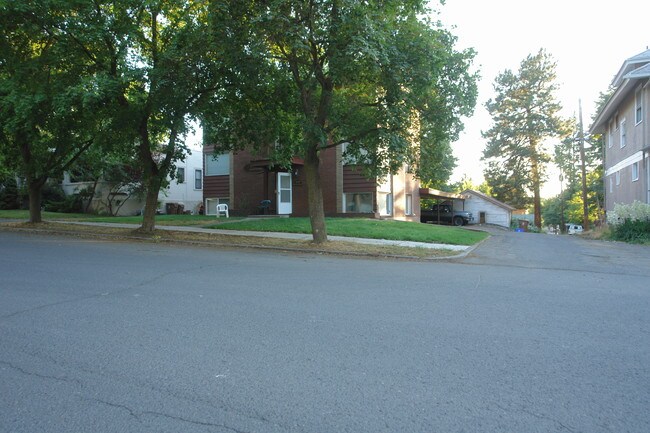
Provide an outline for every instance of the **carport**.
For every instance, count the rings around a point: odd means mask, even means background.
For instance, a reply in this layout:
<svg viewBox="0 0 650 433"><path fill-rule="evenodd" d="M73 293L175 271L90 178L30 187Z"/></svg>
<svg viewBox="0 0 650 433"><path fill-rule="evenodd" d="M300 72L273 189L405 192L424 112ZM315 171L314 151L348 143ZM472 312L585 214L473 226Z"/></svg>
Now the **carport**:
<svg viewBox="0 0 650 433"><path fill-rule="evenodd" d="M438 212L440 212L441 205L450 205L452 210L465 210L465 202L466 196L462 194L448 192L430 188L419 188L420 199L426 199L435 200L434 204L438 205ZM438 215L438 224L440 221L440 215ZM422 210L422 205L420 202L420 207Z"/></svg>

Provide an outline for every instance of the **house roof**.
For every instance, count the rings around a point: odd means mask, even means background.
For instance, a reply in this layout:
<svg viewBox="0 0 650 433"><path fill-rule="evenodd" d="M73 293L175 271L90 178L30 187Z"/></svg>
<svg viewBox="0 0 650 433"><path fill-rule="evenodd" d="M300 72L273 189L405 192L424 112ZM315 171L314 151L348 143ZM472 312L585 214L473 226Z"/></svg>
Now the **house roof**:
<svg viewBox="0 0 650 433"><path fill-rule="evenodd" d="M517 209L513 207L496 199L485 194L481 192L469 189L465 189L461 194L468 198L475 196L480 198L502 208L509 211L513 211Z"/></svg>
<svg viewBox="0 0 650 433"><path fill-rule="evenodd" d="M440 199L456 199L463 200L467 197L461 194L453 193L437 190L432 188L419 188L419 193L421 197L433 198Z"/></svg>
<svg viewBox="0 0 650 433"><path fill-rule="evenodd" d="M650 77L650 48L644 52L630 58L625 61L611 83L615 90L614 92L596 118L590 128L590 133L600 133L605 131L607 122L615 113L621 102L634 88L638 80L644 79Z"/></svg>

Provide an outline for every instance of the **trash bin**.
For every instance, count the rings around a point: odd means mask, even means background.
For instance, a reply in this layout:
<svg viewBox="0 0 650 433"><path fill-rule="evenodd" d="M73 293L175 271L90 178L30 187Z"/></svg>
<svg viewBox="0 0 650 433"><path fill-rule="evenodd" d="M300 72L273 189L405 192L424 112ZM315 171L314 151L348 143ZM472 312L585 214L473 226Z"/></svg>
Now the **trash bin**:
<svg viewBox="0 0 650 433"><path fill-rule="evenodd" d="M166 203L166 213L169 214L176 214L178 209L178 207L177 203Z"/></svg>
<svg viewBox="0 0 650 433"><path fill-rule="evenodd" d="M519 227L522 231L527 232L528 230L529 221L521 219L519 220L518 221Z"/></svg>

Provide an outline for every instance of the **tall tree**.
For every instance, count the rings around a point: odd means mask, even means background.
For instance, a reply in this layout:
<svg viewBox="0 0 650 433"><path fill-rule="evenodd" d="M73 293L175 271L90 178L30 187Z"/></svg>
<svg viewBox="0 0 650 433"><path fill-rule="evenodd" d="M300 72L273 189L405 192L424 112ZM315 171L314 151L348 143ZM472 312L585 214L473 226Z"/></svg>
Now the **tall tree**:
<svg viewBox="0 0 650 433"><path fill-rule="evenodd" d="M111 126L101 120L103 112L102 97L95 92L91 78L96 71L94 65L73 47L74 41L66 37L64 28L71 22L73 15L67 2L46 0L39 2L16 0L0 4L0 159L10 170L26 180L29 196L30 221L36 223L41 222L41 191L49 178L60 176L90 145L97 142L102 130Z"/></svg>
<svg viewBox="0 0 650 433"><path fill-rule="evenodd" d="M154 231L158 194L168 176L172 174L175 162L183 159L186 153L184 138L189 131L192 119L198 117L201 102L217 88L218 64L206 41L209 0L97 0L87 3L83 13L87 20L67 29L90 59L101 69L101 85L110 95L114 103L113 118L120 122L123 142L135 146L146 189L142 231Z"/></svg>
<svg viewBox="0 0 650 433"><path fill-rule="evenodd" d="M556 65L551 56L543 49L536 54L527 56L521 63L517 73L507 69L496 77L494 85L496 97L487 101L486 106L493 119L493 126L482 135L488 141L483 153L483 159L488 161L488 168L485 174L488 182L499 181L499 185L490 185L499 198L516 206L520 203L528 200L531 193L534 210L534 225L541 227L541 202L540 189L546 178L546 167L551 158L546 145L547 140L553 138L561 138L569 132L566 123L559 115L561 107L556 98ZM500 190L511 191L512 197L498 196Z"/></svg>
<svg viewBox="0 0 650 433"><path fill-rule="evenodd" d="M474 54L471 50L459 52L454 49L455 37L422 18L428 10L423 0L387 1L325 0L321 1L275 0L225 0L211 2L212 37L226 72L226 85L215 97L210 122L219 152L247 147L259 150L267 147L278 164L287 164L293 155L304 158L312 234L315 242L327 241L319 166L321 150L347 143L346 153L357 160L364 160L368 176L382 176L408 163L414 168L417 175L431 182L447 179L453 166L449 143L455 139L462 128L461 116L470 114L476 99L476 76L468 71Z"/></svg>

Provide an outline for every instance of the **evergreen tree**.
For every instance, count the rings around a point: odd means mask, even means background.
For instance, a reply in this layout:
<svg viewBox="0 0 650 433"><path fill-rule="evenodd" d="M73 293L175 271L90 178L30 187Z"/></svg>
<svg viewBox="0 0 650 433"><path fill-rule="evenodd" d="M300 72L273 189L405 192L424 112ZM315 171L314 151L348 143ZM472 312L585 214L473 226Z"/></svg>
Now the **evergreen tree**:
<svg viewBox="0 0 650 433"><path fill-rule="evenodd" d="M551 159L547 147L547 139L564 137L568 130L566 123L558 114L561 107L555 96L557 89L555 69L556 65L551 56L543 49L534 55L530 55L522 61L517 73L507 70L497 76L494 85L497 96L485 104L493 120L493 126L482 135L488 141L483 153L483 159L489 161L485 176L497 198L516 207L520 207L532 202L535 216L534 225L541 227L541 202L540 189L546 178L546 168Z"/></svg>

